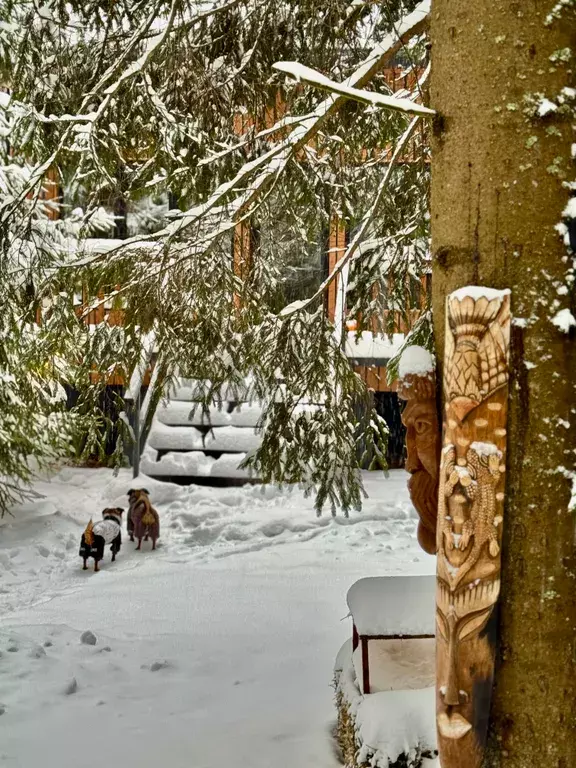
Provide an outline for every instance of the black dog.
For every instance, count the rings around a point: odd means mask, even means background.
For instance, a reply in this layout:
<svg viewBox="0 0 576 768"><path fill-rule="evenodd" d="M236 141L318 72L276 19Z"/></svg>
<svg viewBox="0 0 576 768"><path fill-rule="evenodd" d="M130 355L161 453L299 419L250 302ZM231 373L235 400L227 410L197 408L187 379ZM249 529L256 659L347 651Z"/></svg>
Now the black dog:
<svg viewBox="0 0 576 768"><path fill-rule="evenodd" d="M103 559L105 546L111 543L112 561L113 563L121 547L121 525L123 509L119 508L106 508L102 514L103 519L95 524L90 521L82 536L79 554L83 561L83 570L87 570L87 561L91 556L94 560L94 571L99 572L99 561Z"/></svg>

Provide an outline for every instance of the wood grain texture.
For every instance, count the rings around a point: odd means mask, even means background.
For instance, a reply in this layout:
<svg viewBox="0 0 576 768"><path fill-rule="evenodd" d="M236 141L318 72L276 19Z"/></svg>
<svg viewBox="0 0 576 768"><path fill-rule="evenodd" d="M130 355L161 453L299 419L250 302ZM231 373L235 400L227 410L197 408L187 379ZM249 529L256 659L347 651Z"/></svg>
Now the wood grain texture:
<svg viewBox="0 0 576 768"><path fill-rule="evenodd" d="M436 554L437 545L436 540L438 505L438 491L440 451L440 431L436 399L436 379L434 371L423 374L407 374L398 381L398 396L407 402L402 415L402 422L406 428L406 442L407 458L405 468L410 474L408 484L411 500L420 517L417 531L418 541L423 550L430 554Z"/></svg>
<svg viewBox="0 0 576 768"><path fill-rule="evenodd" d="M445 414L439 484L437 542L437 720L440 757L443 768L480 768L487 735L490 700L494 674L496 640L494 610L500 592L501 548L504 515L506 435L510 325L510 296L508 292L486 292L487 296L472 288L468 296L465 291L448 296L446 308L446 343L444 377Z"/></svg>

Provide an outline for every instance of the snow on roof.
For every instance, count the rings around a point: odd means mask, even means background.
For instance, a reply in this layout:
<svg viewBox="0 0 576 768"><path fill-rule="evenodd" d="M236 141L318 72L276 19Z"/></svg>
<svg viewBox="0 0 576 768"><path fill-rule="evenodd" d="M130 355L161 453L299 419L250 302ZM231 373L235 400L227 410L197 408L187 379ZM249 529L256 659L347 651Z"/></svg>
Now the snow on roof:
<svg viewBox="0 0 576 768"><path fill-rule="evenodd" d="M400 357L398 371L399 378L401 379L408 375L424 375L435 371L435 361L431 354L423 347L416 345L411 345L406 348Z"/></svg>
<svg viewBox="0 0 576 768"><path fill-rule="evenodd" d="M436 576L397 576L395 577L374 577L361 579L351 586L347 595L347 603L357 630L360 635L395 635L410 636L435 634Z"/></svg>
<svg viewBox="0 0 576 768"><path fill-rule="evenodd" d="M404 340L404 334L393 334L392 341L386 336L379 334L374 334L369 331L363 331L358 339L355 331L349 331L347 337L345 351L347 357L355 360L360 359L376 359L386 361L395 356L398 352Z"/></svg>

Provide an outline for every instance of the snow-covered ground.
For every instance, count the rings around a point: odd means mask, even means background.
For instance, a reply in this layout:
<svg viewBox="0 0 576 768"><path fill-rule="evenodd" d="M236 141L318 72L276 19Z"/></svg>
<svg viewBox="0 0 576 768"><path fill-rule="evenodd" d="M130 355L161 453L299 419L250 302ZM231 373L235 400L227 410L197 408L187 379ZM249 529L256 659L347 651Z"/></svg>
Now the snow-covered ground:
<svg viewBox="0 0 576 768"><path fill-rule="evenodd" d="M345 596L353 581L369 575L433 573L434 559L419 551L415 536L416 514L409 503L403 471L392 472L388 479L366 474L367 499L362 512L348 518L315 517L312 499L268 487L221 489L163 484L146 479L134 484L127 471L115 478L110 471L66 469L34 486L44 499L15 509L0 525L0 768L90 768L102 765L179 768L333 768L339 764L331 736L334 714L331 680L335 655L350 632ZM81 532L92 515L96 520L105 506L127 506L125 494L129 487L147 487L162 519L159 550L138 552L125 540L117 562L111 565L108 552L101 573L82 572L78 549ZM85 630L95 633L95 646L80 642Z"/></svg>

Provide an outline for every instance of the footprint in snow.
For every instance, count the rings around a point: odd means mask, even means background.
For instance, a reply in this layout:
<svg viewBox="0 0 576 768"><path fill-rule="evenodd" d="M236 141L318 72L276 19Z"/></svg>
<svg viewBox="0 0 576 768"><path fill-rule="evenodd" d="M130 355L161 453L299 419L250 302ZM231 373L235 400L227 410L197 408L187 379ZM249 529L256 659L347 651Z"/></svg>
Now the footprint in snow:
<svg viewBox="0 0 576 768"><path fill-rule="evenodd" d="M156 661L149 665L142 665L140 669L145 669L150 671L155 672L159 671L163 669L168 669L173 666L169 661L164 660L162 661Z"/></svg>
<svg viewBox="0 0 576 768"><path fill-rule="evenodd" d="M286 526L282 523L270 523L261 527L260 532L265 536L270 538L275 537L282 534L286 530Z"/></svg>
<svg viewBox="0 0 576 768"><path fill-rule="evenodd" d="M72 678L72 680L67 683L63 690L63 695L71 695L75 694L78 690L78 684L76 678Z"/></svg>
<svg viewBox="0 0 576 768"><path fill-rule="evenodd" d="M50 553L50 550L45 546L41 544L38 544L36 548L39 554L43 557L48 557Z"/></svg>

